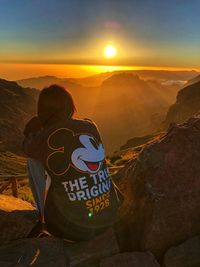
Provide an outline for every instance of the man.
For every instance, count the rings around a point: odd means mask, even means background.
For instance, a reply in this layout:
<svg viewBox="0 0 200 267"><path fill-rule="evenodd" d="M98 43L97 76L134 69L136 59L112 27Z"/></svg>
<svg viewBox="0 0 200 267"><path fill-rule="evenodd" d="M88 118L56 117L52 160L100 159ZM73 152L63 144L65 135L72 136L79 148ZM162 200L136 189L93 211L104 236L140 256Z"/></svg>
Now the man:
<svg viewBox="0 0 200 267"><path fill-rule="evenodd" d="M101 140L99 132L95 124L90 120L79 120L72 118L76 109L71 95L63 87L56 85L51 85L41 91L39 98L38 105L37 116L31 119L26 126L24 132L25 138L23 143L24 151L28 157L34 160L29 161L29 170L32 190L39 210L41 215L44 219L47 231L56 236L76 241L83 240L87 240L102 232L117 221L118 217L118 210L122 201L122 196L110 177L106 165L104 147ZM51 180L48 186L48 192L45 198L45 193L44 173L45 169ZM42 202L46 198L45 203Z"/></svg>

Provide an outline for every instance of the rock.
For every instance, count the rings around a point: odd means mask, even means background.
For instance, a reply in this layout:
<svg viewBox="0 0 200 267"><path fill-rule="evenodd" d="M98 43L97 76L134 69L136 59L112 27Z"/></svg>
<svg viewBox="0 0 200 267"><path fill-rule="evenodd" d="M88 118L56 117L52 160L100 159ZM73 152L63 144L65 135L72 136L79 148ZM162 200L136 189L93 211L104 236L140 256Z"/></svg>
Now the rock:
<svg viewBox="0 0 200 267"><path fill-rule="evenodd" d="M171 123L182 123L186 120L200 111L200 80L199 82L197 78L197 82L193 84L188 85L178 92L175 104L172 105L169 109L165 120L163 125L165 129L168 128Z"/></svg>
<svg viewBox="0 0 200 267"><path fill-rule="evenodd" d="M157 257L161 257L165 251L172 246L200 233L200 138L200 115L192 118L184 124L172 127L168 133L160 139L146 146L140 154L135 164L129 164L124 176L120 183L127 186L121 187L126 192L128 192L128 198L131 203L131 212L129 218L129 223L131 226L132 244L133 250L151 251Z"/></svg>
<svg viewBox="0 0 200 267"><path fill-rule="evenodd" d="M27 202L22 200L23 199L15 198L16 197L0 194L0 210L6 211L11 212L9 211L20 210L35 210L35 209L31 204Z"/></svg>
<svg viewBox="0 0 200 267"><path fill-rule="evenodd" d="M30 266L39 267L65 267L69 266L69 259L64 248L63 241L55 238L37 238L33 239L23 239L14 241L4 246L0 247L0 266L5 267L11 267L15 266L24 267Z"/></svg>
<svg viewBox="0 0 200 267"><path fill-rule="evenodd" d="M78 242L73 244L69 244L67 247L68 254L70 258L70 267L85 267L94 266L94 264L98 264L99 261L103 258L108 257L117 253L119 253L119 250L118 245L113 231L110 227L107 231L93 239L94 240L83 242Z"/></svg>
<svg viewBox="0 0 200 267"><path fill-rule="evenodd" d="M122 150L130 148L139 146L144 144L150 141L159 136L159 134L151 134L153 135L148 135L144 136L136 137L129 139L125 144L120 147L120 150Z"/></svg>
<svg viewBox="0 0 200 267"><path fill-rule="evenodd" d="M123 266L130 267L158 267L160 266L157 262L152 254L148 252L145 253L141 252L136 252L130 253L123 253L115 255L111 257L105 259L101 261L100 266L101 267L125 267Z"/></svg>
<svg viewBox="0 0 200 267"><path fill-rule="evenodd" d="M37 223L38 219L37 214L35 210L32 205L22 200L9 196L4 195L0 195L0 230L1 228L0 235L0 245L4 242L8 242L8 241L22 238L26 237Z"/></svg>
<svg viewBox="0 0 200 267"><path fill-rule="evenodd" d="M17 266L23 267L31 265L38 267L48 266L49 267L68 267L66 266L75 267L81 267L98 266L101 259L112 255L119 252L117 244L112 229L109 230L90 241L82 242L78 242L74 243L51 237L41 238L30 238L13 241L5 245L0 247L0 266L6 267L10 267Z"/></svg>
<svg viewBox="0 0 200 267"><path fill-rule="evenodd" d="M170 248L165 255L164 260L164 266L167 267L199 267L200 265L200 235L196 237L192 238L183 243L178 246Z"/></svg>

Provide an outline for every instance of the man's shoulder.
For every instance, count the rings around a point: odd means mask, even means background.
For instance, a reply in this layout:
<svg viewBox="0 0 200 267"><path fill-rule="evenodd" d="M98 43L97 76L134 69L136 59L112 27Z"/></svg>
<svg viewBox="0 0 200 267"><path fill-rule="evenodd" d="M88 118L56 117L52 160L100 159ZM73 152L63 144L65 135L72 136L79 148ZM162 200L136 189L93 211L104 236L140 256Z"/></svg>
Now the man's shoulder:
<svg viewBox="0 0 200 267"><path fill-rule="evenodd" d="M82 119L71 119L68 124L69 126L72 125L70 126L74 127L72 126L77 127L81 129L82 127L82 129L90 127L88 128L93 128L95 127L96 129L96 125L95 122L90 119L86 118Z"/></svg>
<svg viewBox="0 0 200 267"><path fill-rule="evenodd" d="M89 119L77 119L73 118L68 120L59 122L51 127L50 127L44 131L48 134L46 135L53 134L51 133L62 129L66 129L72 132L74 133L72 134L89 134L100 137L99 136L99 132L95 122Z"/></svg>
<svg viewBox="0 0 200 267"><path fill-rule="evenodd" d="M98 139L101 139L100 136L98 128L94 121L90 119L73 119L68 123L69 129L71 129L74 133L79 134L87 134L92 135Z"/></svg>

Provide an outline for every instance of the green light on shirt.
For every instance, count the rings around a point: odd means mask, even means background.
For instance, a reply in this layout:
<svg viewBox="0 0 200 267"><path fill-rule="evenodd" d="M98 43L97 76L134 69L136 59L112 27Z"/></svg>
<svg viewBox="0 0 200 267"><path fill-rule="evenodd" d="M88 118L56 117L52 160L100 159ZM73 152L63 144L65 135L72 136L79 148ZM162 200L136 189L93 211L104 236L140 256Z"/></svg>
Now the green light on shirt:
<svg viewBox="0 0 200 267"><path fill-rule="evenodd" d="M88 217L91 218L93 214L91 212L90 214L89 212Z"/></svg>

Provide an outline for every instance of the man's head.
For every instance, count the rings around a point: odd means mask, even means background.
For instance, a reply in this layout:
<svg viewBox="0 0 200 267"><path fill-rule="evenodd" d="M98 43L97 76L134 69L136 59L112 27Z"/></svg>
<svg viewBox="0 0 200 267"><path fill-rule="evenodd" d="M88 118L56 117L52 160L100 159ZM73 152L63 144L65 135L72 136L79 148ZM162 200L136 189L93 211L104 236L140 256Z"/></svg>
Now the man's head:
<svg viewBox="0 0 200 267"><path fill-rule="evenodd" d="M71 95L64 87L57 85L51 85L51 86L44 88L41 92L39 96L38 105L38 116L43 126L44 125L49 121L49 120L55 116L63 117L67 118L71 118L76 110L75 105L73 99Z"/></svg>

